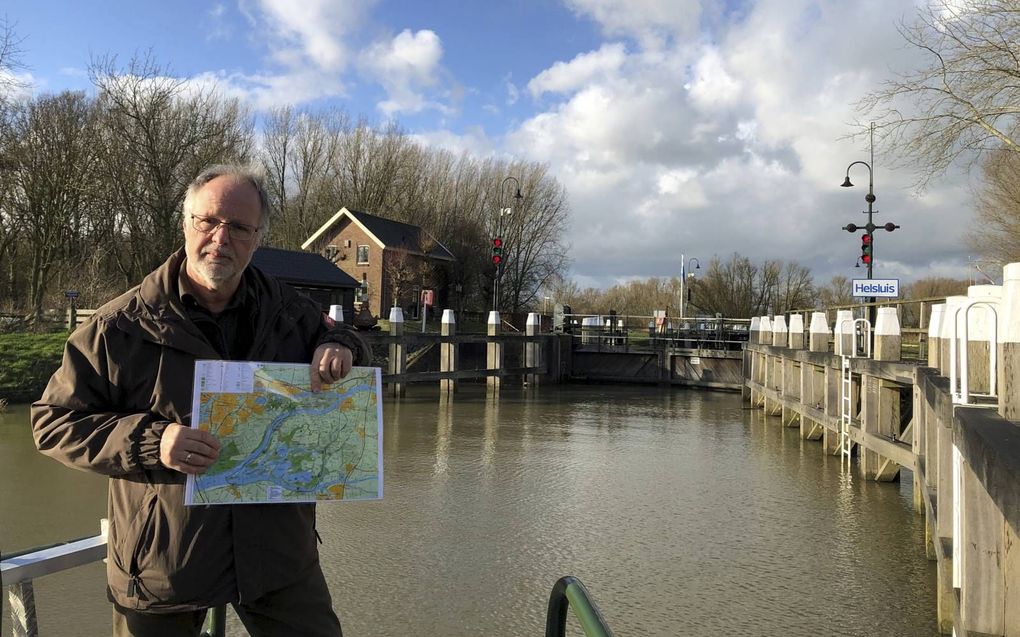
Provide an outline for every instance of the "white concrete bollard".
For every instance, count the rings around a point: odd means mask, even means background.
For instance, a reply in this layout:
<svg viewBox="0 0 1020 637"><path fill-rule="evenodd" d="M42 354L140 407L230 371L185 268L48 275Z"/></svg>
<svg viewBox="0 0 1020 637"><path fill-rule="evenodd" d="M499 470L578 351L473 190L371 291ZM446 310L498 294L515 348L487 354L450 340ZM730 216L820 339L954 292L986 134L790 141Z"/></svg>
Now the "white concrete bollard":
<svg viewBox="0 0 1020 637"><path fill-rule="evenodd" d="M330 305L329 313L328 314L331 319L338 323L344 322L343 305Z"/></svg>
<svg viewBox="0 0 1020 637"><path fill-rule="evenodd" d="M751 345L759 343L759 333L761 318L757 316L751 318L750 322L749 331L749 341Z"/></svg>
<svg viewBox="0 0 1020 637"><path fill-rule="evenodd" d="M458 366L458 349L456 343L442 343L440 346L440 371L445 372L452 372L457 370ZM451 309L444 309L441 320L441 336L454 336L456 333L456 323L454 311ZM455 379L440 379L440 387L441 393L454 393L457 389L457 384Z"/></svg>
<svg viewBox="0 0 1020 637"><path fill-rule="evenodd" d="M941 326L945 310L945 304L936 304L931 307L931 315L929 320L928 333L928 350L927 363L929 367L939 369L941 360L941 341L940 334Z"/></svg>
<svg viewBox="0 0 1020 637"><path fill-rule="evenodd" d="M902 340L899 319L896 308L884 307L877 310L875 330L875 342L873 359L877 361L899 361L901 357Z"/></svg>
<svg viewBox="0 0 1020 637"><path fill-rule="evenodd" d="M955 345L955 363L958 371L960 362L959 333L962 317L957 314L957 310L966 303L967 297L959 295L947 297L939 329L940 348L939 361L939 368L941 375L948 378L951 373L950 369L952 363L950 355ZM957 342L953 343L954 335L954 319L956 326Z"/></svg>
<svg viewBox="0 0 1020 637"><path fill-rule="evenodd" d="M853 323L853 315L851 310L838 310L833 331L835 341L834 350L836 355L853 356L853 334L854 330Z"/></svg>
<svg viewBox="0 0 1020 637"><path fill-rule="evenodd" d="M406 346L401 339L389 344L389 373L394 374L403 374L406 370L406 359L407 353ZM395 306L390 309L389 320L389 331L391 336L400 337L404 334L404 316L401 308ZM397 396L403 396L405 387L404 383L396 382L392 384L392 395Z"/></svg>
<svg viewBox="0 0 1020 637"><path fill-rule="evenodd" d="M487 369L492 370L501 370L503 367L503 346L501 342L497 341L491 341L486 344L487 358ZM501 321L499 311L489 311L487 323L487 334L490 336L498 336L501 332ZM501 376L487 376L487 388L491 391L499 391L501 384Z"/></svg>
<svg viewBox="0 0 1020 637"><path fill-rule="evenodd" d="M999 413L1003 418L1013 421L1020 421L1020 365L1020 263L1012 263L1004 266L1002 296L999 317L998 350L997 363L998 367L999 401Z"/></svg>
<svg viewBox="0 0 1020 637"><path fill-rule="evenodd" d="M787 347L787 329L786 320L784 315L776 315L771 323L772 327L772 338L771 345L779 347Z"/></svg>
<svg viewBox="0 0 1020 637"><path fill-rule="evenodd" d="M761 344L770 345L772 344L772 330L771 319L767 316L762 316L759 323L759 341Z"/></svg>
<svg viewBox="0 0 1020 637"><path fill-rule="evenodd" d="M525 347L525 367L537 367L541 365L541 354L540 343L536 341L532 342L529 341ZM530 337L539 335L541 328L541 322L539 313L532 312L528 314L526 322L526 336ZM528 373L525 377L525 383L530 387L538 386L538 373Z"/></svg>
<svg viewBox="0 0 1020 637"><path fill-rule="evenodd" d="M966 326L966 352L960 352L961 356L965 354L966 359L961 358L961 394L963 390L963 368L965 362L967 371L966 382L968 394L972 392L987 394L991 392L992 375L991 371L993 348L997 346L994 341L997 334L997 316L1001 310L1002 285L976 285L968 287L968 304L975 304L968 310L964 309L960 311L959 322L961 334Z"/></svg>
<svg viewBox="0 0 1020 637"><path fill-rule="evenodd" d="M791 349L803 349L805 340L804 337L804 317L800 314L791 314L788 329L788 347Z"/></svg>
<svg viewBox="0 0 1020 637"><path fill-rule="evenodd" d="M824 312L813 312L809 328L809 350L815 352L827 352L829 347L829 341L831 333Z"/></svg>

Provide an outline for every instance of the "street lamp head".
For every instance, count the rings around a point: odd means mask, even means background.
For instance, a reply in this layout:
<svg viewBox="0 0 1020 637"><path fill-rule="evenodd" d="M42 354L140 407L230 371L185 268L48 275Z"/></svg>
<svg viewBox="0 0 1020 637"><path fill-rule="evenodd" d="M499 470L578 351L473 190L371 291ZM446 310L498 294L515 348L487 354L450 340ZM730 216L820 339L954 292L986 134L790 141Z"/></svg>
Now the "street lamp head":
<svg viewBox="0 0 1020 637"><path fill-rule="evenodd" d="M849 178L849 174L848 173L845 179L845 180L841 185L841 187L853 187L853 185Z"/></svg>
<svg viewBox="0 0 1020 637"><path fill-rule="evenodd" d="M514 194L514 199L519 200L523 199L523 195L522 194L519 185L516 189L515 196Z"/></svg>

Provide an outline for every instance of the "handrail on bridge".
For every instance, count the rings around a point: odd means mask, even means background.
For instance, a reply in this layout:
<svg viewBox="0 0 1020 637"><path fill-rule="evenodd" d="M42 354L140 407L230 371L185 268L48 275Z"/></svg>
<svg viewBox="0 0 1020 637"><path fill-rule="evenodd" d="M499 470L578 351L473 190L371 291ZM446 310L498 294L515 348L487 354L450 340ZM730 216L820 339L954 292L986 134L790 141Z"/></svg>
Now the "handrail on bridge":
<svg viewBox="0 0 1020 637"><path fill-rule="evenodd" d="M566 576L559 579L554 586L549 601L545 637L565 637L567 612L568 606L572 609L586 637L614 637L601 613L582 582L574 576Z"/></svg>
<svg viewBox="0 0 1020 637"><path fill-rule="evenodd" d="M102 534L64 542L60 542L0 556L0 590L8 587L13 625L13 636L38 637L39 633L34 591L34 579L105 559L107 552L106 521L102 520ZM202 633L202 637L223 637L225 633L225 606L211 608L206 630ZM3 631L3 622L0 616L0 635Z"/></svg>

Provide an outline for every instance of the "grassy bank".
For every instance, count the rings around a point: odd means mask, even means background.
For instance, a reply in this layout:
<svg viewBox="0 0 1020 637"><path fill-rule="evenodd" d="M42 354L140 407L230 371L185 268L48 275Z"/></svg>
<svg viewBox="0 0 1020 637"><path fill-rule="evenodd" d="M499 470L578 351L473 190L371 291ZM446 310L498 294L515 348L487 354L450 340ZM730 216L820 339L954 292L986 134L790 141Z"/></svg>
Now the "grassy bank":
<svg viewBox="0 0 1020 637"><path fill-rule="evenodd" d="M60 365L64 343L68 334L64 331L43 334L25 333L0 334L0 398L6 399L10 403L25 403L38 399L51 375Z"/></svg>

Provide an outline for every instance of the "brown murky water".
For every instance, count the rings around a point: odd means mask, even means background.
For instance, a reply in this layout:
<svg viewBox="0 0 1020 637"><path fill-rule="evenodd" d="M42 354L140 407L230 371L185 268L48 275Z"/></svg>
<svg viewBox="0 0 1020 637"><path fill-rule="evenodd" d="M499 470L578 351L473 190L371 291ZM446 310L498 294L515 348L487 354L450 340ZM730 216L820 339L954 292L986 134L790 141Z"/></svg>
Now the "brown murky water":
<svg viewBox="0 0 1020 637"><path fill-rule="evenodd" d="M347 636L542 636L549 591L558 577L572 573L586 584L617 636L801 635L935 635L934 565L923 556L923 521L912 512L909 474L898 484L867 483L842 468L839 459L822 456L819 443L805 441L757 412L744 410L738 395L655 388L599 386L546 388L534 393L505 389L499 402L489 401L481 389L466 386L452 403L439 401L435 388L413 388L403 400L385 402L385 500L319 506L323 564ZM67 469L33 451L24 406L16 406L0 419L0 550L15 550L95 533L106 508L104 479ZM41 627L44 635L99 635L110 634L101 563L36 581ZM227 634L245 634L230 613ZM3 635L11 630L5 605Z"/></svg>

